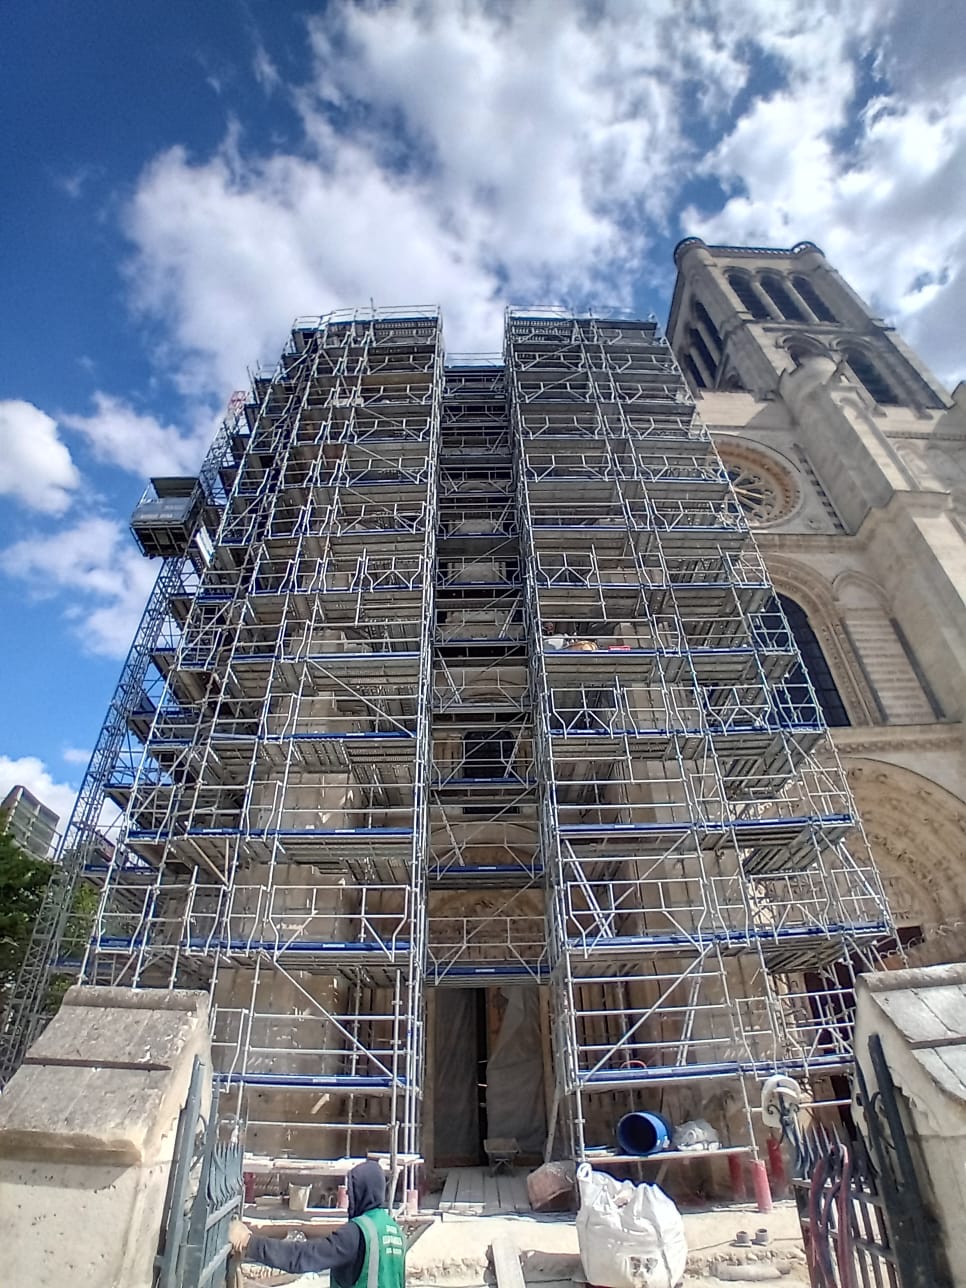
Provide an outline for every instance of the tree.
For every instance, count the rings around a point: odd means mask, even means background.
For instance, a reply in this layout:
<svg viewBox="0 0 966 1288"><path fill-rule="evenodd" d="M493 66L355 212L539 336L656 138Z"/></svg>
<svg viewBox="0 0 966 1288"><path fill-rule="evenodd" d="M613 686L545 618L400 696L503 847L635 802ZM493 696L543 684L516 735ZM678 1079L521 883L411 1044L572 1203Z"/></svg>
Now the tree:
<svg viewBox="0 0 966 1288"><path fill-rule="evenodd" d="M0 817L0 996L5 995L16 976L23 959L33 926L53 871L52 863L34 859L23 850L7 829L6 820Z"/></svg>
<svg viewBox="0 0 966 1288"><path fill-rule="evenodd" d="M46 860L37 860L26 853L9 832L5 816L0 811L0 1015L5 1008L9 994L17 979L35 922L54 871L54 864ZM97 905L97 892L83 882L75 891L61 947L61 957L74 958L81 954L88 939ZM56 975L50 982L50 991L44 1009L58 1004L71 980L70 975Z"/></svg>

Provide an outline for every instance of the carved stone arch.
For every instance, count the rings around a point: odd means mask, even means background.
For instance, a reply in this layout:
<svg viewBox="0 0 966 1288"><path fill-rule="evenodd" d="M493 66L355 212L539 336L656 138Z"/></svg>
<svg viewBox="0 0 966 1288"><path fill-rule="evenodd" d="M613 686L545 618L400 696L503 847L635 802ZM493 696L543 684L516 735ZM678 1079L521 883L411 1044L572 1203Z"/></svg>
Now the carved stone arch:
<svg viewBox="0 0 966 1288"><path fill-rule="evenodd" d="M840 376L850 373L852 384L861 388L864 394L876 404L887 406L901 404L908 393L892 355L870 343L866 337L853 335L839 335L830 342L835 352Z"/></svg>
<svg viewBox="0 0 966 1288"><path fill-rule="evenodd" d="M740 308L748 312L755 321L773 321L771 308L759 290L755 277L745 269L733 266L729 266L724 273L725 282L738 301Z"/></svg>
<svg viewBox="0 0 966 1288"><path fill-rule="evenodd" d="M827 358L831 356L828 345L817 338L807 334L797 332L783 336L778 342L779 347L788 352L797 366L801 365L810 358Z"/></svg>
<svg viewBox="0 0 966 1288"><path fill-rule="evenodd" d="M878 607L889 614L890 606L885 590L871 577L854 569L846 569L836 575L831 584L835 602L845 607L854 608Z"/></svg>
<svg viewBox="0 0 966 1288"><path fill-rule="evenodd" d="M787 557L764 552L769 574L777 592L796 601L805 612L819 642L852 725L877 724L881 722L874 696L862 673L861 668L836 607L835 598L830 584L813 570Z"/></svg>
<svg viewBox="0 0 966 1288"><path fill-rule="evenodd" d="M922 926L924 942L914 959L921 962L960 959L966 932L966 801L929 779L909 769L862 757L846 757L845 766L857 808L897 924L901 927Z"/></svg>

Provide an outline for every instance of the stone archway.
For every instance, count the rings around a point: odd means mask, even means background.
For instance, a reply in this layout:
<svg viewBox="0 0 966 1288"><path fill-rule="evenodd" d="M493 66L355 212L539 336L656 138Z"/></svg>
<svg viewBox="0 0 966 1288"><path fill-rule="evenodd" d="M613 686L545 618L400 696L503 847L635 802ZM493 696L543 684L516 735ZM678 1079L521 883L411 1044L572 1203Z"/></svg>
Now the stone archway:
<svg viewBox="0 0 966 1288"><path fill-rule="evenodd" d="M922 927L923 943L909 951L915 964L959 960L966 954L966 803L938 784L908 769L864 758L847 758L846 767L849 783L897 924L901 927Z"/></svg>

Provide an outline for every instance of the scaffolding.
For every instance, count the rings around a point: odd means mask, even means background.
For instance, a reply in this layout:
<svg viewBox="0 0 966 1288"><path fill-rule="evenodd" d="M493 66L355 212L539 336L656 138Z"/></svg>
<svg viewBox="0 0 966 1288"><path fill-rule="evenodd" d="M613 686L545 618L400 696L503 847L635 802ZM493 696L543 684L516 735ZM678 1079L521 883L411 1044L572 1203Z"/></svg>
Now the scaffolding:
<svg viewBox="0 0 966 1288"><path fill-rule="evenodd" d="M388 1155L409 1189L421 1162L427 989L541 986L553 1062L547 1152L597 1158L619 1112L636 1107L707 1117L708 1095L719 1096L727 1144L755 1151L759 1083L776 1071L816 1080L848 1069L851 978L891 932L884 898L797 650L727 478L665 342L651 322L510 311L503 355L443 357L441 322L433 309L331 315L297 322L279 363L233 404L198 480L157 480L134 514L140 547L165 561L61 850L62 879L41 920L5 1031L8 1072L38 1026L66 915L65 889L85 878L102 889L81 979L134 987L194 987L209 990L222 1109L245 1118L248 1154L313 1160Z"/></svg>
<svg viewBox="0 0 966 1288"><path fill-rule="evenodd" d="M598 1156L622 1110L673 1108L672 1118L705 1117L715 1102L730 1145L755 1150L760 1083L777 1071L814 1079L848 1067L850 976L891 933L885 899L854 816L843 772L826 744L818 705L723 468L664 341L650 322L517 312L507 318L506 364L524 573L540 811L540 848L546 868L548 951L553 996L555 1081L550 1137L562 1122L566 1152L577 1159Z"/></svg>

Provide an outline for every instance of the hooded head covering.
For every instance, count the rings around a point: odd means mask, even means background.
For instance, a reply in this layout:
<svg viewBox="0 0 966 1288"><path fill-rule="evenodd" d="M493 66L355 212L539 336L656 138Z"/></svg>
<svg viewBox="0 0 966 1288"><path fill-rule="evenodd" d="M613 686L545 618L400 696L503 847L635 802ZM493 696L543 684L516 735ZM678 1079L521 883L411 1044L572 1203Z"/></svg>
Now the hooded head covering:
<svg viewBox="0 0 966 1288"><path fill-rule="evenodd" d="M352 1218L385 1206L386 1190L386 1178L382 1168L377 1161L367 1161L358 1165L349 1172L347 1180L348 1218Z"/></svg>

